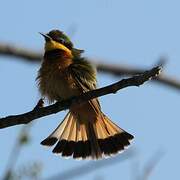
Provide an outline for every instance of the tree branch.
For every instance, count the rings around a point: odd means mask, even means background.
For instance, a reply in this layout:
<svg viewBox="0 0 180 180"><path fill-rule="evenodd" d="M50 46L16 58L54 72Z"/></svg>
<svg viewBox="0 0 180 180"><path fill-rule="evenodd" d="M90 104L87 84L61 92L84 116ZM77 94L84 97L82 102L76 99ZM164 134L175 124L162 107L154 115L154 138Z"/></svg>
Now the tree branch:
<svg viewBox="0 0 180 180"><path fill-rule="evenodd" d="M116 76L131 75L139 74L143 72L145 70L141 68L137 68L128 66L124 66L105 64L101 63L101 64L96 63L98 64L95 64L99 72L105 73L109 73ZM180 81L168 76L164 74L161 74L161 75L153 79L154 82L162 84L175 89L178 90L180 90Z"/></svg>
<svg viewBox="0 0 180 180"><path fill-rule="evenodd" d="M31 111L23 114L5 117L0 119L0 128L4 128L16 125L25 124L26 124L38 118L52 114L67 109L71 106L75 104L79 104L89 100L95 98L108 94L112 93L116 93L119 90L125 88L129 86L139 86L150 79L155 77L160 74L161 67L157 66L158 67L153 68L150 70L138 75L136 75L130 78L126 79L124 79L111 85L101 88L84 93L82 95L75 97L70 98L70 99L55 103L55 104L45 107L39 108L35 108Z"/></svg>
<svg viewBox="0 0 180 180"><path fill-rule="evenodd" d="M0 54L3 55L15 57L20 58L27 61L32 62L39 62L42 58L42 54L34 51L32 50L27 49L11 45L7 44L0 44Z"/></svg>
<svg viewBox="0 0 180 180"><path fill-rule="evenodd" d="M14 57L16 57L20 59L25 60L29 62L40 62L40 61L42 58L42 54L34 51L32 50L22 48L15 46L13 46L9 44L5 44L1 43L0 46L0 55L4 55ZM113 65L101 63L99 63L91 62L94 63L96 65L97 69L99 72L112 74L117 76L128 75L133 75L141 73L145 70L141 68L139 68L126 66L120 65ZM180 80L177 80L164 74L154 79L154 81L163 85L173 88L177 90L180 90Z"/></svg>

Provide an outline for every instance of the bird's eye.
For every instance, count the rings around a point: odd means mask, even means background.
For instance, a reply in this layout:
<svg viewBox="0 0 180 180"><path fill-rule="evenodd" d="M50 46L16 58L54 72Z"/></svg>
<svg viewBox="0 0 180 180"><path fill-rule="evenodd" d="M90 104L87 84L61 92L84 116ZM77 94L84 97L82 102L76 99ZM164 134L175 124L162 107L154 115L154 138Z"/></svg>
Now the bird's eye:
<svg viewBox="0 0 180 180"><path fill-rule="evenodd" d="M56 41L62 44L68 48L68 49L72 49L73 45L71 42L69 42L62 38L58 37L56 37L55 41Z"/></svg>
<svg viewBox="0 0 180 180"><path fill-rule="evenodd" d="M58 38L57 41L63 44L65 43L65 40L61 38Z"/></svg>

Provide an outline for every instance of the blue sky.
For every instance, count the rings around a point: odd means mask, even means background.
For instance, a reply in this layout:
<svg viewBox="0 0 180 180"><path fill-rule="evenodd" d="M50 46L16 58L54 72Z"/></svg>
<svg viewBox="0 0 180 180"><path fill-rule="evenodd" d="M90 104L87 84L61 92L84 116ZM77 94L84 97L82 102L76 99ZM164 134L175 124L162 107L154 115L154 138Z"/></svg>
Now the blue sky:
<svg viewBox="0 0 180 180"><path fill-rule="evenodd" d="M52 29L57 28L73 35L72 40L78 48L85 49L85 56L104 61L107 63L122 64L127 64L138 67L149 68L157 62L161 56L167 57L168 61L165 67L164 72L179 79L180 53L179 49L180 45L180 28L179 21L180 13L179 9L180 3L178 0L155 0L147 1L141 0L131 1L113 0L85 1L81 0L71 1L70 0L62 1L55 0L51 1L34 0L28 1L19 0L15 1L6 0L1 2L0 20L1 24L0 33L0 42L10 42L16 45L29 48L36 50L43 51L43 39L37 32L47 32ZM179 92L153 83L147 83L139 88L133 87L124 89L115 95L110 95L100 98L103 110L110 118L124 129L136 136L131 146L137 150L137 156L133 159L98 170L86 177L90 180L97 176L101 176L105 179L132 179L132 168L134 161L138 161L141 167L149 160L156 151L160 149L166 153L151 175L151 179L176 179L180 178L179 172L179 157L180 145L178 138L180 134L179 129L180 124L179 119ZM39 68L39 64L30 64L7 57L0 56L0 81L1 85L0 102L0 116L22 113L31 110L37 102L39 95L35 80ZM50 150L39 145L42 139L48 135L58 124L63 118L66 112L62 112L57 114L46 117L36 121L36 122L31 130L32 142L28 147L24 148L18 161L17 168L21 164L25 164L37 160L41 161L44 169L43 173L43 177L47 177L87 162L68 160L53 155ZM0 160L0 172L3 172L12 147L15 139L21 127L16 126L0 130L1 153ZM98 74L98 83L100 87L119 80L119 78L110 75Z"/></svg>

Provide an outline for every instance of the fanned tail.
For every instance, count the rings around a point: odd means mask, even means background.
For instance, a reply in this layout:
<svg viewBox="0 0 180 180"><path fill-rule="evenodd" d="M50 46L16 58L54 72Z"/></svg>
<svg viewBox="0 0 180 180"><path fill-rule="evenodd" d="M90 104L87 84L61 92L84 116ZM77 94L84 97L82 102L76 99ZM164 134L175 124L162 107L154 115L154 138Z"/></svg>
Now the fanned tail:
<svg viewBox="0 0 180 180"><path fill-rule="evenodd" d="M51 135L41 142L42 145L51 146L55 145L54 150L53 148L53 153L61 154L61 155L66 157L73 156L73 158L80 158L84 159L86 158L99 159L105 156L109 156L118 152L124 150L124 148L130 144L129 140L133 139L133 136L122 129L116 125L106 116L102 113L98 116L96 120L87 122L79 119L80 117L77 118L73 113L69 112L66 116L62 122L55 130Z"/></svg>

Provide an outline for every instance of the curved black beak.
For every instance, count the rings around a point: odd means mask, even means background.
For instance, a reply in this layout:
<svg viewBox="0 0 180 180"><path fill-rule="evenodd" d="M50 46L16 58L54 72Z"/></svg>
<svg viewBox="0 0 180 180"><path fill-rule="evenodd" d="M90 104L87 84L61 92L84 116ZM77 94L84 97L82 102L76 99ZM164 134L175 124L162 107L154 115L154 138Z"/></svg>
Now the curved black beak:
<svg viewBox="0 0 180 180"><path fill-rule="evenodd" d="M49 41L53 39L49 36L40 32L38 33L41 34L45 39L45 41Z"/></svg>

